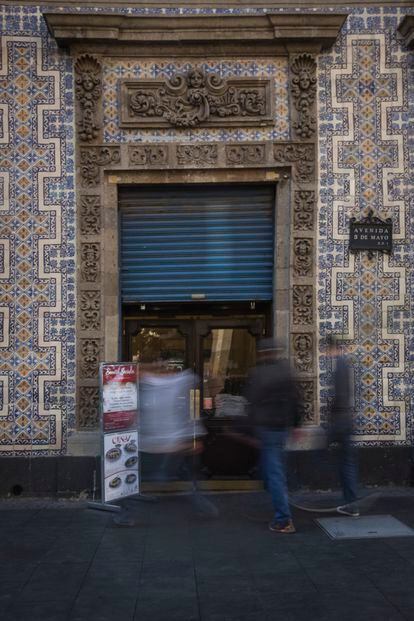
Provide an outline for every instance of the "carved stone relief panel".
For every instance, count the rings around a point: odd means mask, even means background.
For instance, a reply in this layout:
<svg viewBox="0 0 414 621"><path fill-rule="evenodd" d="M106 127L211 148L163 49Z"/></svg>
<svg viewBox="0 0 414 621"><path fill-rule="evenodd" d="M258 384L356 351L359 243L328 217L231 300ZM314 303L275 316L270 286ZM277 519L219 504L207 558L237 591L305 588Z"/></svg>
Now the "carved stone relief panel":
<svg viewBox="0 0 414 621"><path fill-rule="evenodd" d="M257 78L233 78L225 80L215 73L208 73L198 68L193 68L185 74L176 74L168 80L121 80L121 127L162 127L193 128L201 126L236 126L273 124L273 107L272 84L269 79Z"/></svg>
<svg viewBox="0 0 414 621"><path fill-rule="evenodd" d="M80 196L80 231L82 235L99 235L101 231L101 209L100 196L87 195L87 196Z"/></svg>
<svg viewBox="0 0 414 621"><path fill-rule="evenodd" d="M294 360L294 365L297 372L302 373L308 373L313 371L313 335L310 333L301 333L299 334L294 334L292 340Z"/></svg>
<svg viewBox="0 0 414 621"><path fill-rule="evenodd" d="M88 54L84 54L77 59L75 63L75 92L78 105L78 117L76 123L79 137L82 142L91 142L97 138L99 133L100 125L97 119L97 110L100 109L102 90L102 79L101 75L102 69L101 65L96 58Z"/></svg>
<svg viewBox="0 0 414 621"><path fill-rule="evenodd" d="M293 245L293 253L294 257L293 270L295 276L303 277L312 276L313 268L313 240L306 238L295 238Z"/></svg>
<svg viewBox="0 0 414 621"><path fill-rule="evenodd" d="M296 112L296 118L293 122L292 125L298 137L302 139L311 139L316 130L315 105L317 80L316 75L316 64L315 59L311 54L303 53L293 57L290 64L291 76L291 91L294 105Z"/></svg>
<svg viewBox="0 0 414 621"><path fill-rule="evenodd" d="M315 191L301 190L294 193L294 203L293 208L294 214L293 223L295 231L312 231L314 226Z"/></svg>
<svg viewBox="0 0 414 621"><path fill-rule="evenodd" d="M315 149L313 144L289 143L284 144L276 143L274 145L274 158L277 163L288 163L293 164L293 176L294 180L300 183L311 183L314 181L315 159Z"/></svg>
<svg viewBox="0 0 414 621"><path fill-rule="evenodd" d="M101 146L99 147L86 147L80 149L80 165L81 185L85 188L93 188L98 187L100 180L100 171L102 166L108 166L120 163L121 156L119 146Z"/></svg>
<svg viewBox="0 0 414 621"><path fill-rule="evenodd" d="M226 163L229 165L238 165L261 164L265 163L266 155L265 144L256 143L256 144L226 145L225 149L226 151Z"/></svg>
<svg viewBox="0 0 414 621"><path fill-rule="evenodd" d="M293 285L293 325L311 325L313 322L313 289L311 285Z"/></svg>
<svg viewBox="0 0 414 621"><path fill-rule="evenodd" d="M80 292L80 326L81 330L100 330L101 326L101 294L100 290L85 290Z"/></svg>
<svg viewBox="0 0 414 621"><path fill-rule="evenodd" d="M81 372L81 377L94 379L96 380L98 376L98 372L100 357L101 346L100 345L100 339L90 338L80 338Z"/></svg>
<svg viewBox="0 0 414 621"><path fill-rule="evenodd" d="M98 426L99 420L99 391L98 387L90 386L80 386L78 394L78 424L81 429L94 429Z"/></svg>
<svg viewBox="0 0 414 621"><path fill-rule="evenodd" d="M299 380L298 383L298 387L300 394L303 411L302 413L303 419L303 423L307 424L311 424L315 422L315 418L314 401L315 397L314 384L314 380Z"/></svg>
<svg viewBox="0 0 414 621"><path fill-rule="evenodd" d="M130 146L128 151L129 163L133 166L156 166L168 164L168 145L139 145L137 146Z"/></svg>
<svg viewBox="0 0 414 621"><path fill-rule="evenodd" d="M81 277L83 281L90 282L97 282L100 271L100 262L101 256L99 243L91 242L86 242L81 244Z"/></svg>
<svg viewBox="0 0 414 621"><path fill-rule="evenodd" d="M218 155L218 144L204 144L200 145L196 144L194 145L178 145L176 149L177 162L179 165L196 166L202 166L213 165L217 163Z"/></svg>

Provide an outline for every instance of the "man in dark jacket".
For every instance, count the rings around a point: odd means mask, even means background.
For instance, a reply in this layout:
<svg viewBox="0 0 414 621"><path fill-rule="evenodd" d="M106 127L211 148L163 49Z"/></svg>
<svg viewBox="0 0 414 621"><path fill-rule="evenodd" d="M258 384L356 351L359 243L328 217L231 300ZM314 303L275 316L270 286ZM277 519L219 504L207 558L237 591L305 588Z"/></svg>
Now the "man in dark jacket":
<svg viewBox="0 0 414 621"><path fill-rule="evenodd" d="M249 375L246 392L246 397L249 404L249 414L261 444L261 458L264 481L266 487L270 493L275 513L273 519L269 525L270 531L287 534L295 532L288 500L285 459L285 448L289 428L297 426L300 421L296 387L287 361L282 359L283 349L272 339L264 339L258 343L257 358L257 365Z"/></svg>
<svg viewBox="0 0 414 621"><path fill-rule="evenodd" d="M339 450L339 471L345 505L338 507L338 512L356 517L360 515L357 507L349 505L357 500L358 480L358 473L356 448L353 444L351 436L353 431L353 390L352 371L348 360L341 350L340 345L334 337L328 335L327 342L327 354L332 363L332 398L329 414L329 440L338 444Z"/></svg>

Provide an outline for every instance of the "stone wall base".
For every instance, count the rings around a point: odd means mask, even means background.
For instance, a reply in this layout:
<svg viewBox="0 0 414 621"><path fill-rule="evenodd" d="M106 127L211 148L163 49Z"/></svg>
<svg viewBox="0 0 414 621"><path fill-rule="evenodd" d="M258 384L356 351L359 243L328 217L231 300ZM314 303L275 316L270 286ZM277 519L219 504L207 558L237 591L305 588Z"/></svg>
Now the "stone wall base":
<svg viewBox="0 0 414 621"><path fill-rule="evenodd" d="M51 497L92 497L95 484L95 495L99 498L100 488L100 458L83 456L29 458L21 457L4 457L0 459L0 497L26 496ZM409 447L373 447L359 449L360 482L362 486L385 486L390 485L405 486L414 486L414 451ZM334 489L338 487L338 476L335 466L335 454L322 451L293 451L288 453L289 473L289 483L292 490L301 488L320 490Z"/></svg>

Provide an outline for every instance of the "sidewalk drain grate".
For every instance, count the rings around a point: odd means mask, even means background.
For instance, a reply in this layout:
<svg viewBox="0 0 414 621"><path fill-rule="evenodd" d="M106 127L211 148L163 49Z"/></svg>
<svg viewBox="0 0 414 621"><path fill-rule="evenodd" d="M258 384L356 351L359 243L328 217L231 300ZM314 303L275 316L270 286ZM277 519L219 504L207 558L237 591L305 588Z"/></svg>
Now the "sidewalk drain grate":
<svg viewBox="0 0 414 621"><path fill-rule="evenodd" d="M339 517L319 518L314 521L334 540L352 539L379 538L402 537L410 537L414 536L414 530L397 519L390 515L370 515L357 518L349 517Z"/></svg>

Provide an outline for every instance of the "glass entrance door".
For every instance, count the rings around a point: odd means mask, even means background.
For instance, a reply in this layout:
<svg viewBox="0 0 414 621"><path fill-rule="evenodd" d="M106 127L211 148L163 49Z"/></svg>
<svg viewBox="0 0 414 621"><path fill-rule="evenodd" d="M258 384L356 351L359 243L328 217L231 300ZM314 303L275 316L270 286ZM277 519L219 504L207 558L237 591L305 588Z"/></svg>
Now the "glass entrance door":
<svg viewBox="0 0 414 621"><path fill-rule="evenodd" d="M252 316L244 318L190 317L170 319L130 318L125 321L126 358L142 363L143 367L160 362L166 371L180 373L186 369L194 370L199 379L189 398L189 414L194 420L196 425L202 424L207 432L203 440L203 449L199 457L198 475L202 479L241 479L256 478L257 452L249 441L251 430L248 423L244 392L248 371L254 366L256 357L256 340L263 335L265 327L264 316Z"/></svg>
<svg viewBox="0 0 414 621"><path fill-rule="evenodd" d="M197 339L200 349L199 370L201 391L201 415L208 432L201 459L202 465L202 473L208 478L256 478L257 452L249 442L252 432L247 417L246 402L244 396L247 377L250 369L255 365L256 355L256 341L263 333L263 322L259 319L250 318L245 320L218 319L197 322L196 327Z"/></svg>

